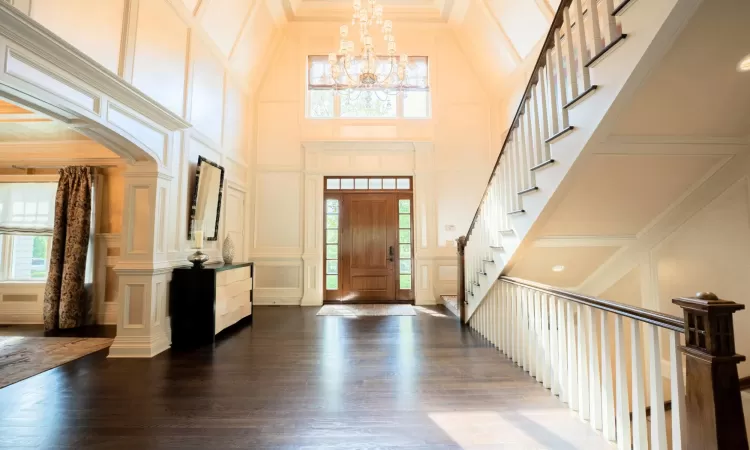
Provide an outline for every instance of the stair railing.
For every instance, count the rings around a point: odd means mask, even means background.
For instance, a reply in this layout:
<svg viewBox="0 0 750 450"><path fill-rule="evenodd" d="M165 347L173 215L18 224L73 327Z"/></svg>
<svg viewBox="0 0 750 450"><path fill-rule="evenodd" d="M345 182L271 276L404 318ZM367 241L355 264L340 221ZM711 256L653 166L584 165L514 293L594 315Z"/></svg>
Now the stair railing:
<svg viewBox="0 0 750 450"><path fill-rule="evenodd" d="M470 320L469 325L478 331L509 358L557 396L619 449L747 449L748 445L740 394L737 365L745 357L735 354L732 314L745 306L733 302L720 300L712 293L701 293L693 298L680 298L672 301L683 309L684 318L623 304L582 295L534 282L501 276ZM665 394L669 399L671 419L668 427ZM668 380L668 390L662 385ZM683 335L687 341L681 346Z"/></svg>
<svg viewBox="0 0 750 450"><path fill-rule="evenodd" d="M483 281L485 264L493 263L493 251L502 249L502 235L513 233L511 219L513 215L525 213L522 196L537 190L534 172L554 162L549 145L574 130L569 123L568 110L597 88L590 81L589 67L597 62L600 57L624 38L616 19L616 13L632 0L622 0L616 9L613 0L562 0L554 17L523 95L496 161L482 198L466 235L465 264L465 288L458 293L459 308L464 308L467 296L473 296L476 289Z"/></svg>

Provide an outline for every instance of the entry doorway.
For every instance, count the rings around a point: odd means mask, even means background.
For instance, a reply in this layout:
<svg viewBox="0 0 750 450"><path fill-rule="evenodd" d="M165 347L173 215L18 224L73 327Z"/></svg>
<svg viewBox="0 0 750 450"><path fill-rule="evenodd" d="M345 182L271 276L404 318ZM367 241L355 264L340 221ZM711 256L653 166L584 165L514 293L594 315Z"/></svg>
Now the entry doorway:
<svg viewBox="0 0 750 450"><path fill-rule="evenodd" d="M414 303L413 276L413 179L409 177L383 177L325 177L324 205L325 209L324 252L324 302L329 303Z"/></svg>

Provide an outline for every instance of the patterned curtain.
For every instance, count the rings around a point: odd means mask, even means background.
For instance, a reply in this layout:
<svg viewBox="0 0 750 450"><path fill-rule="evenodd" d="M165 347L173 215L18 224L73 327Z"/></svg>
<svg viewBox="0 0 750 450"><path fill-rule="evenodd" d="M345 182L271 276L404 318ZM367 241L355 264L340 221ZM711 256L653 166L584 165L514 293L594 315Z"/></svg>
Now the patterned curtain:
<svg viewBox="0 0 750 450"><path fill-rule="evenodd" d="M86 266L91 228L92 190L92 173L91 168L76 166L59 169L60 176L56 196L54 223L49 271L44 296L44 322L46 331L79 327L85 324L87 316L92 309L91 300L85 289Z"/></svg>

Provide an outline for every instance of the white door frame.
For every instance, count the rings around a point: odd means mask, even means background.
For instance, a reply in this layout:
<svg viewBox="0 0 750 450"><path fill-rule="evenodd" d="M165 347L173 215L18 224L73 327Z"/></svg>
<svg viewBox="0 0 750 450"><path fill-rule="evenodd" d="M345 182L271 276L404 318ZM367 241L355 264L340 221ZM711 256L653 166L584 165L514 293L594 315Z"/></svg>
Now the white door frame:
<svg viewBox="0 0 750 450"><path fill-rule="evenodd" d="M413 190L414 238L414 286L415 304L436 304L432 279L434 260L430 257L437 243L436 228L435 197L433 183L433 142L371 141L314 141L302 143L304 158L304 214L302 263L303 267L303 289L302 306L313 306L322 305L324 296L323 259L324 195L323 176L412 176L414 184Z"/></svg>

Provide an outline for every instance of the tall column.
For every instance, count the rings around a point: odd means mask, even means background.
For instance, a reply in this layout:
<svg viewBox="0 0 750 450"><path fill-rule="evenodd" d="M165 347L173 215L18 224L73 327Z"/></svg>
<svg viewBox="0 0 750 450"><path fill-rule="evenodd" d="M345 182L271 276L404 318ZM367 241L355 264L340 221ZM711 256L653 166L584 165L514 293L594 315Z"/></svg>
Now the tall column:
<svg viewBox="0 0 750 450"><path fill-rule="evenodd" d="M686 435L683 440L685 449L748 450L748 442L743 413L737 366L746 357L736 354L733 329L733 313L744 308L741 304L719 299L714 293L704 292L693 298L679 298L672 301L683 309L685 322L685 345L681 350L686 356L686 387L685 416L687 422L684 427Z"/></svg>
<svg viewBox="0 0 750 450"><path fill-rule="evenodd" d="M161 167L155 163L135 163L127 166L124 175L124 192L123 223L121 235L121 255L114 269L118 276L118 304L119 308L116 338L110 348L109 357L151 357L169 348L170 340L167 305L168 286L171 276L171 267L166 256L167 201L171 176Z"/></svg>

